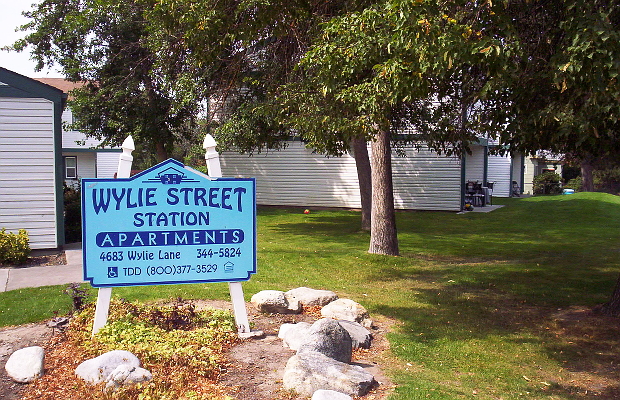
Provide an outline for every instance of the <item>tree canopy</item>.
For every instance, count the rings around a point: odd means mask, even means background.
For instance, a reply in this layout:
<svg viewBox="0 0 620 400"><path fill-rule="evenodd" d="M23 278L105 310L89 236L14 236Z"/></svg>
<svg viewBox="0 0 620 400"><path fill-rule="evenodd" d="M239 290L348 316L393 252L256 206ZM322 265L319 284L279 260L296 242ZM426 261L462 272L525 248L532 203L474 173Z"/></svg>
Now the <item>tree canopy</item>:
<svg viewBox="0 0 620 400"><path fill-rule="evenodd" d="M74 90L69 103L75 118L74 128L90 136L103 140L103 145L118 145L130 134L162 160L166 158L177 138L190 134L192 117L198 112L198 103L185 102L180 106L173 101L164 81L153 72L157 61L146 42L151 32L143 16L149 4L138 0L120 3L108 0L44 0L24 14L32 20L21 28L34 31L14 45L15 49L23 50L28 46L39 70L45 65L58 64L68 80L85 82L84 86Z"/></svg>
<svg viewBox="0 0 620 400"><path fill-rule="evenodd" d="M154 145L162 156L174 141L188 132L203 103L220 105L219 139L245 152L278 147L293 133L321 153L338 155L348 151L353 141L370 140L373 145L374 198L382 211L373 222L389 221L392 253L398 253L391 197L390 137L407 132L402 139L426 144L441 153L462 154L480 135L498 139L509 151L532 152L541 149L571 153L574 157L598 158L618 151L620 40L618 0L516 0L475 2L468 0L441 1L429 0L304 1L238 0L135 0L121 4L107 0L45 0L27 14L33 32L14 46L20 50L29 45L40 66L54 61L62 66L69 79L89 82L76 94L72 105L82 131L113 143L130 133Z"/></svg>

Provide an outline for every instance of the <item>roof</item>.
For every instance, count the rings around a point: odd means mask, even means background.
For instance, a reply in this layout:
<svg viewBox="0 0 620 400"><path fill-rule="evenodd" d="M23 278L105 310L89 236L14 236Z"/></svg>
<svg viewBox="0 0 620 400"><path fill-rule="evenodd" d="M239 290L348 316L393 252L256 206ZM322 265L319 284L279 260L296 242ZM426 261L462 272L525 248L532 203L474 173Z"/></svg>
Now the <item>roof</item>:
<svg viewBox="0 0 620 400"><path fill-rule="evenodd" d="M35 80L61 90L65 93L69 93L73 89L81 87L85 85L85 82L72 82L67 80L63 78L34 78Z"/></svg>
<svg viewBox="0 0 620 400"><path fill-rule="evenodd" d="M1 67L0 68L0 92L0 97L41 97L53 101L58 102L63 105L67 95L61 90L55 87L45 83L25 76Z"/></svg>

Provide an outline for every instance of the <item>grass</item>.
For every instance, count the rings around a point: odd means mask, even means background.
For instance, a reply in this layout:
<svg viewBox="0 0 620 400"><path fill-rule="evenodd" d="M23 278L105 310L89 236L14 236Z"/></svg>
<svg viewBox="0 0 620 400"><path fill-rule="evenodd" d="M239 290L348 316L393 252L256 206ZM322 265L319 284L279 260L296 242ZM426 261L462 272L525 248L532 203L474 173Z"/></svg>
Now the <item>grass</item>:
<svg viewBox="0 0 620 400"><path fill-rule="evenodd" d="M246 298L263 289L286 290L300 286L334 290L342 297L349 297L363 304L373 314L381 314L396 320L397 324L389 337L395 359L387 369L398 385L394 399L583 399L587 380L599 382L601 398L611 398L620 391L617 381L617 367L610 367L610 362L620 362L613 349L620 341L588 331L589 343L571 336L569 330L588 328L557 320L556 314L571 307L587 308L608 300L620 270L620 197L596 193L580 193L575 195L513 199L495 199L507 206L490 213L399 212L397 216L401 257L367 255L368 234L359 231L359 214L351 211L313 211L305 216L299 209L259 209L258 232L258 273L243 285ZM114 296L141 301L172 297L228 299L226 284L196 284L114 289ZM0 303L39 310L28 321L45 318L54 310L64 311L70 301L62 299L61 286L0 294ZM1 307L0 326L24 323L19 314L6 311ZM575 375L577 370L590 375Z"/></svg>

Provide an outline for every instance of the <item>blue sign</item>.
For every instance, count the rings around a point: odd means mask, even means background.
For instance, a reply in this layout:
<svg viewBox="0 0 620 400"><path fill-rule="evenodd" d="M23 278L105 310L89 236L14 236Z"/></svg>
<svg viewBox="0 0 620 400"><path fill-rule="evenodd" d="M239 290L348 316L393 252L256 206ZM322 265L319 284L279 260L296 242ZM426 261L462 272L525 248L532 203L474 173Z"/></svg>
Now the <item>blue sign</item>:
<svg viewBox="0 0 620 400"><path fill-rule="evenodd" d="M255 179L211 178L174 160L170 159L128 179L82 179L82 227L84 278L94 287L104 287L229 281L247 281L256 270L256 222Z"/></svg>

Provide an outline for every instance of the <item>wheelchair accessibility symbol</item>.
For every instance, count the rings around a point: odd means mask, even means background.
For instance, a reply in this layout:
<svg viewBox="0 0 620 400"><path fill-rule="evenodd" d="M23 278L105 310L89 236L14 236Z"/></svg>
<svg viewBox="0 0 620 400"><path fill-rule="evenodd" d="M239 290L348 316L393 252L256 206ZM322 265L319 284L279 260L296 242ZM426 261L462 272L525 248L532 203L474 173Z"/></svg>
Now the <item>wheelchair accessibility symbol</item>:
<svg viewBox="0 0 620 400"><path fill-rule="evenodd" d="M118 278L118 267L108 267L108 272L107 274L108 278Z"/></svg>

